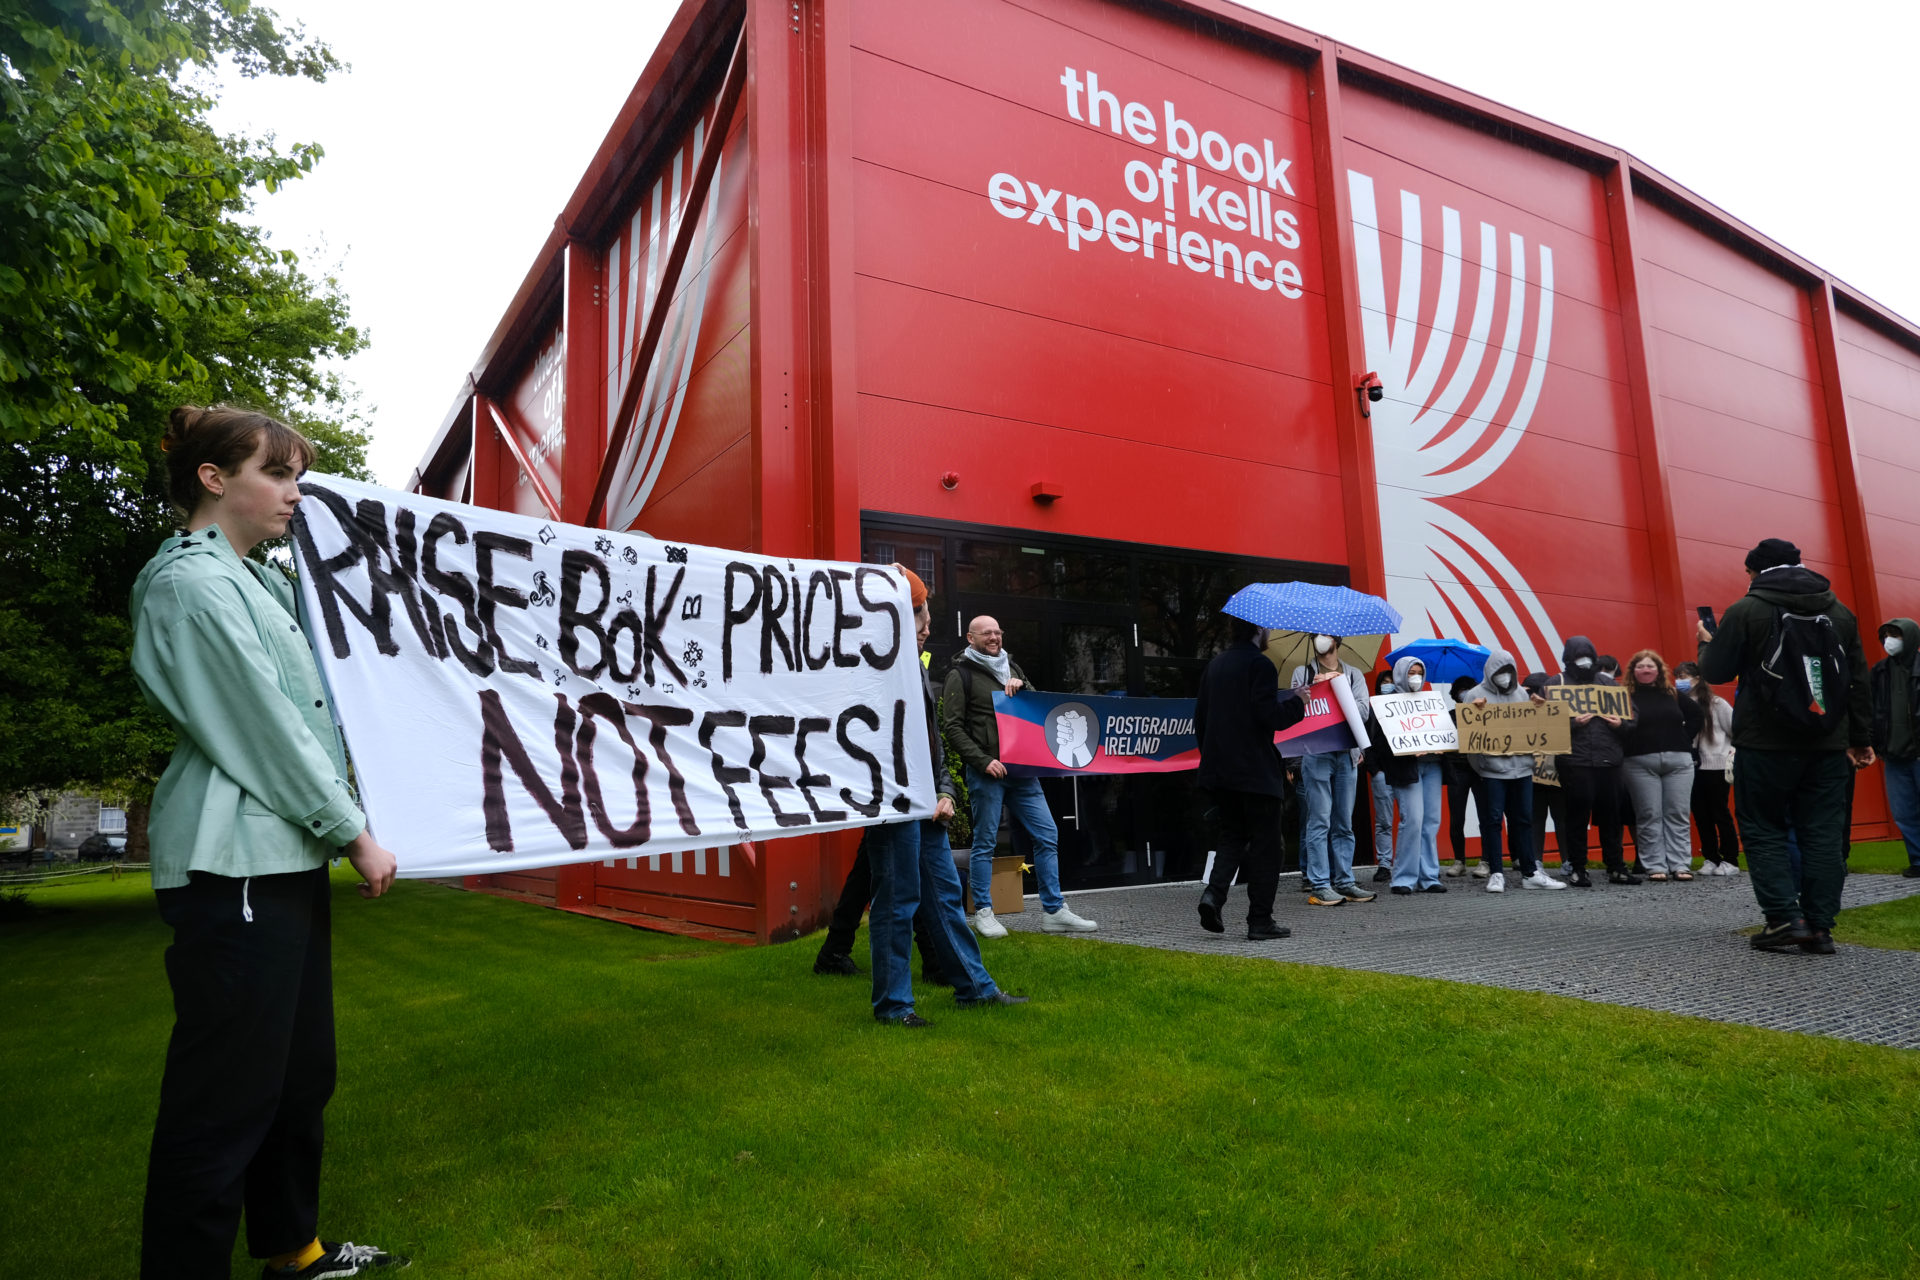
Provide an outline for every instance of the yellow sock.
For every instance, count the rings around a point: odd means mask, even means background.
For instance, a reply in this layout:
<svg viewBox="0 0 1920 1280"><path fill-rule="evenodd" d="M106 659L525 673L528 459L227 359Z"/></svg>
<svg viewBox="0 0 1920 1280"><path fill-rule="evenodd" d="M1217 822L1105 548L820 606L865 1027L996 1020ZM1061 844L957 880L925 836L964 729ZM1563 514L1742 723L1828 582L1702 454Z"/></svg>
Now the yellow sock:
<svg viewBox="0 0 1920 1280"><path fill-rule="evenodd" d="M287 1268L303 1269L322 1257L325 1251L317 1238L300 1250L273 1256L267 1260L267 1267L272 1270L283 1270Z"/></svg>

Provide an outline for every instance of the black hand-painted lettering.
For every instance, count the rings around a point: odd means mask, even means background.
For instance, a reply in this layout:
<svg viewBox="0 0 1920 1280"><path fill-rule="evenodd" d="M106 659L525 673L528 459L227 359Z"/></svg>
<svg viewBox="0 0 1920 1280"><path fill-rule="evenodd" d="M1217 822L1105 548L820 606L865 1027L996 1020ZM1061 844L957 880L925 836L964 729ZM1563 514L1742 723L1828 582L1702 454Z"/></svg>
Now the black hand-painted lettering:
<svg viewBox="0 0 1920 1280"><path fill-rule="evenodd" d="M796 670L796 656L781 622L788 603L788 580L773 566L768 566L765 575L765 588L762 594L761 621L760 668L762 675L771 674L773 645L777 642L787 671ZM777 602L774 588L778 586Z"/></svg>
<svg viewBox="0 0 1920 1280"><path fill-rule="evenodd" d="M431 655L439 657L437 638L429 629L413 575L398 560L389 541L385 504L371 499L361 499L349 534L362 543L369 582L378 614L387 615L387 595L399 596L420 645Z"/></svg>
<svg viewBox="0 0 1920 1280"><path fill-rule="evenodd" d="M829 571L833 580L834 623L832 643L832 658L835 666L844 668L859 666L859 656L842 651L842 636L844 632L862 628L863 622L859 616L848 612L845 603L845 584L852 580L853 574L846 570L834 569Z"/></svg>
<svg viewBox="0 0 1920 1280"><path fill-rule="evenodd" d="M478 578L479 616L501 670L539 676L538 662L513 657L506 648L497 624L497 607L502 605L524 611L528 602L524 593L518 589L496 582L494 575L494 556L498 554L531 561L531 541L484 530L473 537Z"/></svg>
<svg viewBox="0 0 1920 1280"><path fill-rule="evenodd" d="M776 824L781 827L810 826L810 820L804 813L781 811L773 793L777 789L792 789L795 781L787 776L768 773L763 768L767 754L765 736L791 736L795 731L795 718L787 715L760 715L750 718L748 727L753 748L748 767L758 776L760 788Z"/></svg>
<svg viewBox="0 0 1920 1280"><path fill-rule="evenodd" d="M647 764L643 753L626 725L626 717L619 702L603 691L583 696L579 702L580 721L576 741L576 755L583 782L587 808L596 825L615 848L630 848L645 844L650 838L650 802L645 782ZM620 828L614 825L606 808L594 758L595 718L604 720L613 727L633 757L632 774L637 816L631 826Z"/></svg>
<svg viewBox="0 0 1920 1280"><path fill-rule="evenodd" d="M420 579L418 544L416 533L417 514L411 507L401 507L395 513L395 538L399 572L409 579ZM440 614L431 591L419 590L417 595L426 623L426 643L437 659L444 660L449 656L449 649L441 630Z"/></svg>
<svg viewBox="0 0 1920 1280"><path fill-rule="evenodd" d="M750 781L751 771L746 768L727 765L721 753L713 747L712 742L716 729L726 727L737 728L746 726L747 717L744 711L710 711L703 716L698 735L700 744L711 754L713 776L728 797L730 813L735 826L741 830L749 830L738 795L733 784Z"/></svg>
<svg viewBox="0 0 1920 1280"><path fill-rule="evenodd" d="M864 641L859 652L869 665L878 670L889 670L900 654L903 635L903 628L898 605L891 600L870 601L863 590L869 576L880 578L891 589L897 589L897 584L891 575L880 569L864 566L855 571L855 593L861 605L870 613L885 613L891 621L892 629L891 647L883 654L879 654Z"/></svg>
<svg viewBox="0 0 1920 1280"><path fill-rule="evenodd" d="M905 729L907 705L904 700L896 700L893 707L892 746L895 782L903 791L893 799L893 807L900 812L909 812L912 802L905 793L910 777L908 765L905 754Z"/></svg>
<svg viewBox="0 0 1920 1280"><path fill-rule="evenodd" d="M442 616L442 639L455 658L472 674L483 677L492 674L494 665L476 609L477 595L471 582L462 573L441 569L437 562L437 548L441 539L450 535L456 544L465 545L469 539L465 527L449 513L439 512L430 521L424 537L423 558L423 579L437 592L460 605L466 626L476 639L472 649L461 639L458 622L451 610Z"/></svg>
<svg viewBox="0 0 1920 1280"><path fill-rule="evenodd" d="M685 779L666 747L669 727L685 726L691 723L694 713L688 708L665 705L643 705L623 701L622 706L629 715L647 718L653 723L648 738L656 757L668 773L670 793L680 827L688 836L701 834L686 791Z"/></svg>
<svg viewBox="0 0 1920 1280"><path fill-rule="evenodd" d="M517 734L496 690L479 690L482 725L481 760L483 779L483 809L489 847L500 852L513 852L514 844L503 783L502 758L511 764L523 787L556 827L571 850L581 850L587 843L586 822L581 800L578 769L573 753L576 715L565 694L558 694L553 740L561 763L561 796L557 800Z"/></svg>
<svg viewBox="0 0 1920 1280"><path fill-rule="evenodd" d="M649 565L643 625L644 680L651 687L654 683L654 663L656 656L679 685L686 685L689 679L667 650L663 641L663 632L666 622L670 620L672 608L685 576L685 567L677 569L665 595L656 611L656 567Z"/></svg>
<svg viewBox="0 0 1920 1280"><path fill-rule="evenodd" d="M824 641L817 657L812 648L812 641L816 595L823 586L831 599L834 588L833 579L826 570L816 570L810 576L805 595L805 605L803 619L797 644L808 670L821 670L832 661L832 645Z"/></svg>
<svg viewBox="0 0 1920 1280"><path fill-rule="evenodd" d="M807 737L813 733L825 733L831 729L833 723L825 717L809 717L798 720L795 748L795 755L798 772L795 782L817 823L833 823L845 821L848 815L845 810L822 809L813 796L811 788L830 785L832 780L830 776L822 774L810 774L805 760Z"/></svg>
<svg viewBox="0 0 1920 1280"><path fill-rule="evenodd" d="M607 665L611 656L607 634L600 622L600 616L610 602L610 576L605 562L589 553L575 549L562 554L559 614L559 643L561 657L574 673L586 679L596 680ZM578 631L587 631L597 640L596 658L591 665L583 666L580 661ZM598 586L598 602L587 612L580 608L582 580L592 574Z"/></svg>
<svg viewBox="0 0 1920 1280"><path fill-rule="evenodd" d="M610 678L622 684L639 681L642 664L643 630L640 618L630 609L622 609L613 619L607 630L606 651ZM623 665L622 660L623 635L631 661Z"/></svg>
<svg viewBox="0 0 1920 1280"><path fill-rule="evenodd" d="M366 557L365 541L357 535L353 513L344 498L322 487L302 484L301 491L329 509L347 540L347 546L333 557L321 558L312 537L309 521L303 516L294 522L296 539L315 584L315 591L335 658L345 659L352 651L341 617L342 604L373 638L378 652L387 656L396 656L399 650L391 635L391 618L386 595L377 591L368 605L360 603L341 580L341 575Z"/></svg>
<svg viewBox="0 0 1920 1280"><path fill-rule="evenodd" d="M841 788L839 794L842 800L866 817L875 817L879 812L883 793L883 776L880 763L872 753L852 741L848 733L850 723L857 720L876 733L880 728L880 718L871 708L857 704L843 710L838 718L836 729L836 738L842 748L849 756L866 764L870 772L873 795L870 801L856 800L848 788Z"/></svg>
<svg viewBox="0 0 1920 1280"><path fill-rule="evenodd" d="M722 674L723 682L731 682L733 669L733 628L750 621L756 614L761 593L761 583L757 570L750 564L735 561L728 564L725 571L723 609ZM742 604L736 605L735 582L737 576L743 576L751 586Z"/></svg>

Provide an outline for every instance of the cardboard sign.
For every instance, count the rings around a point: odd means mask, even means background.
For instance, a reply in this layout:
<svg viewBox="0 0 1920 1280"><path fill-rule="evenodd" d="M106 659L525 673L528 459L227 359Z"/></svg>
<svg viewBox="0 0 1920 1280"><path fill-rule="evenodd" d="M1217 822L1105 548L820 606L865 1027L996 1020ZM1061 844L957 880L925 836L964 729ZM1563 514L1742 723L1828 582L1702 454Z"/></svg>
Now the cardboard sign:
<svg viewBox="0 0 1920 1280"><path fill-rule="evenodd" d="M1373 713L1393 754L1405 755L1458 750L1459 742L1457 728L1450 714L1451 700L1443 691L1425 690L1418 693L1397 693L1373 696L1370 700Z"/></svg>
<svg viewBox="0 0 1920 1280"><path fill-rule="evenodd" d="M1022 690L1018 695L994 694L1001 761L1014 776L1052 776L1183 771L1198 768L1199 756L1194 726L1195 700L1044 694Z"/></svg>
<svg viewBox="0 0 1920 1280"><path fill-rule="evenodd" d="M1625 686L1590 683L1586 684L1564 684L1547 686L1541 691L1549 700L1567 703L1572 715L1593 715L1610 716L1625 720L1633 718L1630 692Z"/></svg>
<svg viewBox="0 0 1920 1280"><path fill-rule="evenodd" d="M1537 704L1527 701L1510 703L1489 702L1480 706L1461 704L1455 711L1459 737L1459 750L1464 753L1490 756L1570 753L1571 714L1565 703L1554 701Z"/></svg>
<svg viewBox="0 0 1920 1280"><path fill-rule="evenodd" d="M398 855L401 876L453 876L684 850L932 816L934 784L908 584L882 567L783 558L655 540L639 534L574 527L309 473L295 530L303 611L353 759L371 829Z"/></svg>

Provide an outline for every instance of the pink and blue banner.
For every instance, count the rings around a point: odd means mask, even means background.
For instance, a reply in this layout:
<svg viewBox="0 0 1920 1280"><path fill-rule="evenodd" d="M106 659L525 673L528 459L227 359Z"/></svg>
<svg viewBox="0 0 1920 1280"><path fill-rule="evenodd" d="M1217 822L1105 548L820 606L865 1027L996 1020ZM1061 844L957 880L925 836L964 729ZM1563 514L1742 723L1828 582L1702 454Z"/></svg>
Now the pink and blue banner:
<svg viewBox="0 0 1920 1280"><path fill-rule="evenodd" d="M1290 758L1354 748L1357 744L1349 718L1332 691L1337 687L1345 687L1344 680L1314 685L1296 692L1307 701L1307 713L1303 720L1274 736L1283 757Z"/></svg>
<svg viewBox="0 0 1920 1280"><path fill-rule="evenodd" d="M1063 776L1184 771L1198 768L1199 758L1193 722L1195 700L1047 694L1024 691L1015 695L994 695L1002 763L1016 776Z"/></svg>

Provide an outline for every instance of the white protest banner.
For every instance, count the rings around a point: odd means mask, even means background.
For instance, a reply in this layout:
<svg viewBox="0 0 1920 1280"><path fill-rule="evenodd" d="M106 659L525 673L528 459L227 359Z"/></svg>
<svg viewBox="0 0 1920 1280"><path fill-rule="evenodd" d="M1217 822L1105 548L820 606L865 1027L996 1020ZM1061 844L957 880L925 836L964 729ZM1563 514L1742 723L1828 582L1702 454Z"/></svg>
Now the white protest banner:
<svg viewBox="0 0 1920 1280"><path fill-rule="evenodd" d="M403 877L477 874L695 848L932 816L934 784L908 585L878 566L767 557L566 525L308 474L295 526L302 606L341 722L373 834L398 856Z"/></svg>
<svg viewBox="0 0 1920 1280"><path fill-rule="evenodd" d="M1457 729L1451 714L1452 700L1442 691L1429 689L1416 693L1392 693L1370 697L1371 708L1394 755L1409 755L1431 752L1457 751L1459 744Z"/></svg>

